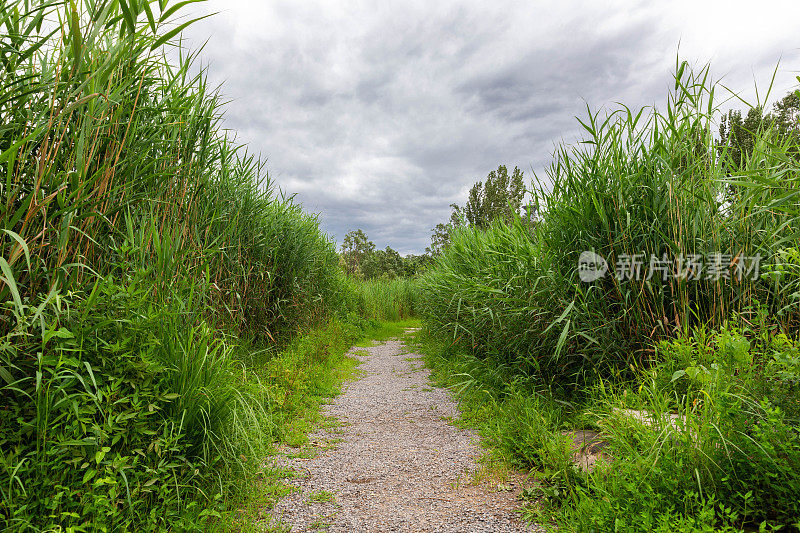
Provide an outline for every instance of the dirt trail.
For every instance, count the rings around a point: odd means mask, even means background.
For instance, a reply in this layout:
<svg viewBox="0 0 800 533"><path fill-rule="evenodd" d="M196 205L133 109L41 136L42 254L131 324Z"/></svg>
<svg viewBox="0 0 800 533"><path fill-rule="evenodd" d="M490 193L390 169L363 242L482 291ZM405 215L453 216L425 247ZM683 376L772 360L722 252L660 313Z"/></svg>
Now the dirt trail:
<svg viewBox="0 0 800 533"><path fill-rule="evenodd" d="M514 480L506 481L498 488L498 481L476 480L477 467L475 460L480 454L477 436L472 432L454 427L447 422L458 416L457 406L448 391L430 385L428 372L417 354L408 353L402 342L396 340L353 352L363 362L360 366L362 377L347 384L343 393L323 409L324 413L339 420L340 426L321 430L310 436L310 441L322 447L313 458L280 458L284 464L298 473L297 478L290 480L299 490L280 500L271 515L293 526L291 531L387 532L391 531L490 532L535 531L519 520L515 511L518 506Z"/></svg>

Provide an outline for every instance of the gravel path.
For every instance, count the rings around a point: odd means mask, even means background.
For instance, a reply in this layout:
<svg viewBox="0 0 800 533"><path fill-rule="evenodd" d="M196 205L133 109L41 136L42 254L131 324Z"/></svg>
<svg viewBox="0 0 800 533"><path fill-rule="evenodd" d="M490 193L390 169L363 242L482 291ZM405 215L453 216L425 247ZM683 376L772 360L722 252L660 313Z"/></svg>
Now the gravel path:
<svg viewBox="0 0 800 533"><path fill-rule="evenodd" d="M299 475L290 482L299 489L278 502L271 514L285 523L292 524L292 531L387 532L391 531L488 532L534 531L518 519L515 510L519 505L515 495L514 481L505 481L498 491L498 481L478 480L475 459L480 455L477 436L472 432L454 427L447 422L458 416L457 406L447 390L433 387L419 355L408 353L402 342L394 340L352 353L361 360L361 378L347 384L343 393L323 409L324 414L338 418L339 424L310 435L310 441L321 448L312 459L280 455L280 461Z"/></svg>

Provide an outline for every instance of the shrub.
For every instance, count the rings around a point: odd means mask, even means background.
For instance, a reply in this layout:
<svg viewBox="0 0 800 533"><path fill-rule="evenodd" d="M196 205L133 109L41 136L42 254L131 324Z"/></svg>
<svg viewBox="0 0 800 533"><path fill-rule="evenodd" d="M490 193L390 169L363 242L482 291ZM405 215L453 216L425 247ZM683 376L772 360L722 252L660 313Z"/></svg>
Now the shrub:
<svg viewBox="0 0 800 533"><path fill-rule="evenodd" d="M759 145L735 176L714 137L715 85L708 83L708 69L695 72L681 64L665 111L620 109L603 118L592 114L582 123L588 139L576 147L560 147L544 181L533 192L540 215L532 230L522 220L498 221L484 231L472 228L453 232L450 245L422 278L423 314L430 328L461 342L478 354L497 354L501 359L541 373L542 380L573 388L598 376L610 377L642 365L651 358L653 344L696 325L721 326L731 314L751 312L756 301L783 315L783 325L796 324L797 309L785 275L779 283L771 278L755 279L744 259L759 255L768 261L797 236L796 212L782 208L797 191L798 165L790 155L792 147L767 128L758 132ZM578 277L578 256L585 251L596 252L607 261L611 272L589 284ZM691 256L720 261L722 276L708 276L686 265ZM640 253L642 276L616 276L615 265ZM662 271L647 272L649 259L666 259ZM776 270L793 273L790 256L785 253Z"/></svg>
<svg viewBox="0 0 800 533"><path fill-rule="evenodd" d="M0 521L5 529L189 529L203 527L236 476L250 469L275 435L274 404L258 377L266 359L296 336L346 311L347 291L333 245L319 230L317 220L273 187L260 162L235 145L220 129L221 101L201 74L191 75L194 56L177 46L177 56L165 53L180 29L168 20L183 5L164 2L33 2L14 0L0 5L2 61L0 72L0 158L7 175L0 187L0 397L2 401L0 436Z"/></svg>
<svg viewBox="0 0 800 533"><path fill-rule="evenodd" d="M680 63L665 111L620 109L604 117L594 113L582 122L588 138L576 147L560 146L544 181L533 192L539 217L532 226L520 220L496 221L486 229L464 228L450 234L450 244L421 279L421 314L426 329L448 347L448 356L428 358L448 384L463 395L466 420L479 428L498 454L511 464L538 469L540 488L530 491L529 518L554 520L560 531L691 531L740 530L746 526L798 528L800 481L800 415L798 408L797 204L798 169L796 138L778 135L766 121L753 133L754 149L734 165L726 147L718 145L713 134L717 111L707 67L696 72ZM572 466L567 431L588 429L602 433L608 459L589 473ZM599 253L611 270L592 282L580 281L578 259L583 251ZM722 276L702 276L684 260L694 255L717 260ZM632 257L642 253L642 276L615 276L619 259ZM765 276L743 270L745 257L762 257ZM663 271L646 272L650 258L663 259Z"/></svg>

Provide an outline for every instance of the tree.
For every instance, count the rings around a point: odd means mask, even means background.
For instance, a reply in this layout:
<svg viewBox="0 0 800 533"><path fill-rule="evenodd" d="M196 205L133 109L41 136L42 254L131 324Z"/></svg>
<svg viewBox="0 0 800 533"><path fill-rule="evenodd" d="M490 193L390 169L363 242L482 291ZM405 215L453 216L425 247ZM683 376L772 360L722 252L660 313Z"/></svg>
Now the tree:
<svg viewBox="0 0 800 533"><path fill-rule="evenodd" d="M484 229L490 225L495 219L500 218L510 220L514 214L519 214L525 192L523 173L517 166L509 177L506 166L500 165L496 171L492 171L487 177L485 183L477 182L470 190L467 203L462 212L469 225Z"/></svg>
<svg viewBox="0 0 800 533"><path fill-rule="evenodd" d="M792 147L790 151L796 159L800 159L800 126L800 91L796 91L789 94L774 105L772 116L773 123L775 127L782 139L790 141Z"/></svg>
<svg viewBox="0 0 800 533"><path fill-rule="evenodd" d="M479 181L470 189L467 203L463 208L455 204L451 204L451 213L450 220L446 223L437 224L432 230L430 247L426 248L426 252L432 256L438 255L449 244L451 232L457 227L468 225L481 229L485 229L496 219L501 218L508 221L524 209L523 217L532 224L535 213L531 206L523 206L522 203L525 193L523 173L517 166L509 177L506 165L500 165L496 171L491 171L484 182Z"/></svg>
<svg viewBox="0 0 800 533"><path fill-rule="evenodd" d="M352 275L361 275L361 268L366 258L374 252L375 244L369 240L366 234L360 229L352 230L345 235L341 249L341 255L346 271Z"/></svg>
<svg viewBox="0 0 800 533"><path fill-rule="evenodd" d="M395 250L388 246L383 250L376 250L374 244L360 228L347 233L341 246L340 263L348 274L365 279L374 279L383 277L391 279L397 277L411 277L422 271L431 261L431 257L427 255L411 255L403 257Z"/></svg>
<svg viewBox="0 0 800 533"><path fill-rule="evenodd" d="M759 106L750 109L743 120L741 111L732 110L722 117L720 125L720 150L727 148L727 153L730 163L738 167L743 161L751 155L755 144L755 137L763 122L763 109Z"/></svg>
<svg viewBox="0 0 800 533"><path fill-rule="evenodd" d="M403 275L404 271L403 259L398 252L387 246L385 250L376 250L363 260L362 274L365 279L373 279L381 277L394 278Z"/></svg>
<svg viewBox="0 0 800 533"><path fill-rule="evenodd" d="M796 91L788 94L782 99L774 104L772 112L764 114L761 106L749 109L744 119L740 110L731 110L722 117L720 125L720 136L719 149L720 153L727 153L728 165L734 168L738 167L751 156L755 148L757 135L768 128L773 128L779 141L787 141L791 143L790 153L797 157L800 153L798 146L800 142L800 94Z"/></svg>
<svg viewBox="0 0 800 533"><path fill-rule="evenodd" d="M423 272L427 267L431 265L433 261L431 256L427 253L419 255L409 254L403 258L403 275L406 277L413 277Z"/></svg>
<svg viewBox="0 0 800 533"><path fill-rule="evenodd" d="M458 205L454 203L450 205L451 211L450 220L446 223L438 223L432 230L431 241L431 245L426 248L426 254L433 257L439 255L449 243L450 234L454 228L459 227L465 224L464 218Z"/></svg>

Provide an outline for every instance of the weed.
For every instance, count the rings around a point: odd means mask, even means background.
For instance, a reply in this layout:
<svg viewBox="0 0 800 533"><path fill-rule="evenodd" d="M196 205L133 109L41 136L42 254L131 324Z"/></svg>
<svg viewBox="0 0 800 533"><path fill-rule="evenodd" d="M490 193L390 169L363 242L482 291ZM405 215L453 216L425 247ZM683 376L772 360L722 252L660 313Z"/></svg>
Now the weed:
<svg viewBox="0 0 800 533"><path fill-rule="evenodd" d="M309 495L307 499L307 503L329 503L335 502L335 495L331 492L324 490L319 490Z"/></svg>

